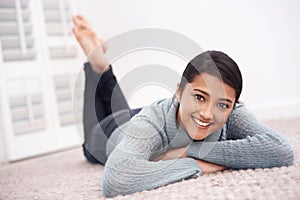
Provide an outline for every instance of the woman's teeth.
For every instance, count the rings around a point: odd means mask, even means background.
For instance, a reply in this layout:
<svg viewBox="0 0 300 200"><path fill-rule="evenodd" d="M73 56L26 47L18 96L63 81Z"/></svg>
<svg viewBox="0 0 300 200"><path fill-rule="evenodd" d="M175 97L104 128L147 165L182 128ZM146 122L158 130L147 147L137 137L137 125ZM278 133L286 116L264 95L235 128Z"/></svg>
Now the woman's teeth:
<svg viewBox="0 0 300 200"><path fill-rule="evenodd" d="M193 116L193 120L195 121L195 123L201 126L207 127L206 126L210 125L210 123L207 123L203 122L198 119L194 117Z"/></svg>

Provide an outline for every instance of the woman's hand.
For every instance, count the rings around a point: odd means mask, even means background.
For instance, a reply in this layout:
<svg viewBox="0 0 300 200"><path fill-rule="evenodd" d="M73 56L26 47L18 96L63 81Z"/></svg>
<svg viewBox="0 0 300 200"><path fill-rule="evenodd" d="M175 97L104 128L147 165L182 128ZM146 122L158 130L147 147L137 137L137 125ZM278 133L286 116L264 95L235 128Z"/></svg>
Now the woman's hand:
<svg viewBox="0 0 300 200"><path fill-rule="evenodd" d="M199 160L195 160L200 167L202 171L203 174L210 173L212 173L225 170L227 169L226 167L212 163L207 162L205 161Z"/></svg>
<svg viewBox="0 0 300 200"><path fill-rule="evenodd" d="M109 69L109 64L106 59L104 55L105 52L107 48L107 46L102 40L98 38L96 34L92 29L90 25L86 19L82 16L81 15L77 15L72 17L74 25L74 26L72 30L76 38L76 39L80 45L92 66L93 70L98 73L102 73L107 70Z"/></svg>

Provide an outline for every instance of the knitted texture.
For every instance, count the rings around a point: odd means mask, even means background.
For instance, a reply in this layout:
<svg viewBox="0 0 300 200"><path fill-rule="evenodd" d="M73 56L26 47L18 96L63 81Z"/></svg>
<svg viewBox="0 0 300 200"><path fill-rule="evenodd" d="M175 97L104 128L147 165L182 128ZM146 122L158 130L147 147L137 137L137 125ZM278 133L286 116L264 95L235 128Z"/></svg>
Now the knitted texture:
<svg viewBox="0 0 300 200"><path fill-rule="evenodd" d="M262 124L242 105L238 105L231 114L226 124L226 141L210 142L194 142L188 147L187 156L222 165L234 169L261 168L274 167L288 165L292 165L294 158L294 154L292 149L288 142L281 134ZM207 149L210 145L214 147ZM202 152L208 152L207 154L203 154Z"/></svg>
<svg viewBox="0 0 300 200"><path fill-rule="evenodd" d="M201 175L202 173L201 169L193 158L199 159L215 163L231 168L239 169L265 167L270 167L288 165L292 164L294 157L292 149L284 137L273 130L263 125L253 117L253 116L244 106L239 104L235 106L224 127L211 135L203 141L192 141L188 134L177 125L176 119L176 115L179 104L173 99L166 99L155 102L151 105L146 107L138 114L132 118L129 122L124 124L114 131L107 145L107 152L109 156L104 170L104 174L102 186L103 192L106 197L112 197L160 187L165 185ZM181 158L172 160L153 162L152 159L171 149L181 148L189 145L187 155L191 158Z"/></svg>

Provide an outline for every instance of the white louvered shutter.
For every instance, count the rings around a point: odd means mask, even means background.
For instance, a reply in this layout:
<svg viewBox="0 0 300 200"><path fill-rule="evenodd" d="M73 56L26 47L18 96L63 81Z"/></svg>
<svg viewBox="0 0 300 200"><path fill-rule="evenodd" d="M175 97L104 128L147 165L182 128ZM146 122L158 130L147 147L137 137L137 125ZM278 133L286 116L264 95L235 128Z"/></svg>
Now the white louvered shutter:
<svg viewBox="0 0 300 200"><path fill-rule="evenodd" d="M72 24L71 19L72 8L76 2L71 0L0 0L0 111L0 120L1 128L0 143L4 143L7 160L12 161L46 153L62 149L81 144L81 142L76 131L77 126L74 122L73 105L72 100L74 85L74 75L77 74L78 68L81 59L81 53L78 49L78 45L71 31ZM76 101L82 100L82 96L77 96ZM75 106L82 112L82 106ZM82 115L76 118L82 118Z"/></svg>
<svg viewBox="0 0 300 200"><path fill-rule="evenodd" d="M70 74L65 74L61 75L56 75L54 78L55 90L57 103L59 116L60 125L63 126L71 124L74 124L74 118L72 100L72 95L74 86L74 78L75 77Z"/></svg>
<svg viewBox="0 0 300 200"><path fill-rule="evenodd" d="M12 61L25 60L33 60L36 56L36 52L34 43L33 26L31 20L31 15L30 0L0 0L0 28L1 46L2 58L4 62Z"/></svg>
<svg viewBox="0 0 300 200"><path fill-rule="evenodd" d="M6 82L8 89L8 95L10 106L11 117L12 121L13 131L15 135L23 134L37 131L45 129L46 122L44 112L44 104L42 96L41 81L39 77L24 77L22 78L6 80L8 81Z"/></svg>
<svg viewBox="0 0 300 200"><path fill-rule="evenodd" d="M74 43L75 42L72 36L71 27L72 29L72 23L71 19L72 15L71 2L68 0L43 0L43 6L45 18L46 29L48 44L49 54L52 59L72 58L77 56L77 49Z"/></svg>

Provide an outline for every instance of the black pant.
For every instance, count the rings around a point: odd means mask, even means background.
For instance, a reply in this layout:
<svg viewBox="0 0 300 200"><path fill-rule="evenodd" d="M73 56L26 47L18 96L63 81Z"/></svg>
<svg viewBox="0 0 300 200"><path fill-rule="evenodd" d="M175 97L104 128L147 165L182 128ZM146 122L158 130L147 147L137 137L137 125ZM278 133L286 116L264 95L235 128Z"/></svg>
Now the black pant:
<svg viewBox="0 0 300 200"><path fill-rule="evenodd" d="M138 113L142 109L130 109L126 100L118 84L111 68L102 74L99 74L93 71L89 63L85 63L84 69L85 71L85 80L84 103L83 119L84 133L84 140L83 148L84 154L88 161L92 163L99 163L104 165L107 159L106 148L106 144L108 139L112 133L117 127L131 119L131 117Z"/></svg>

